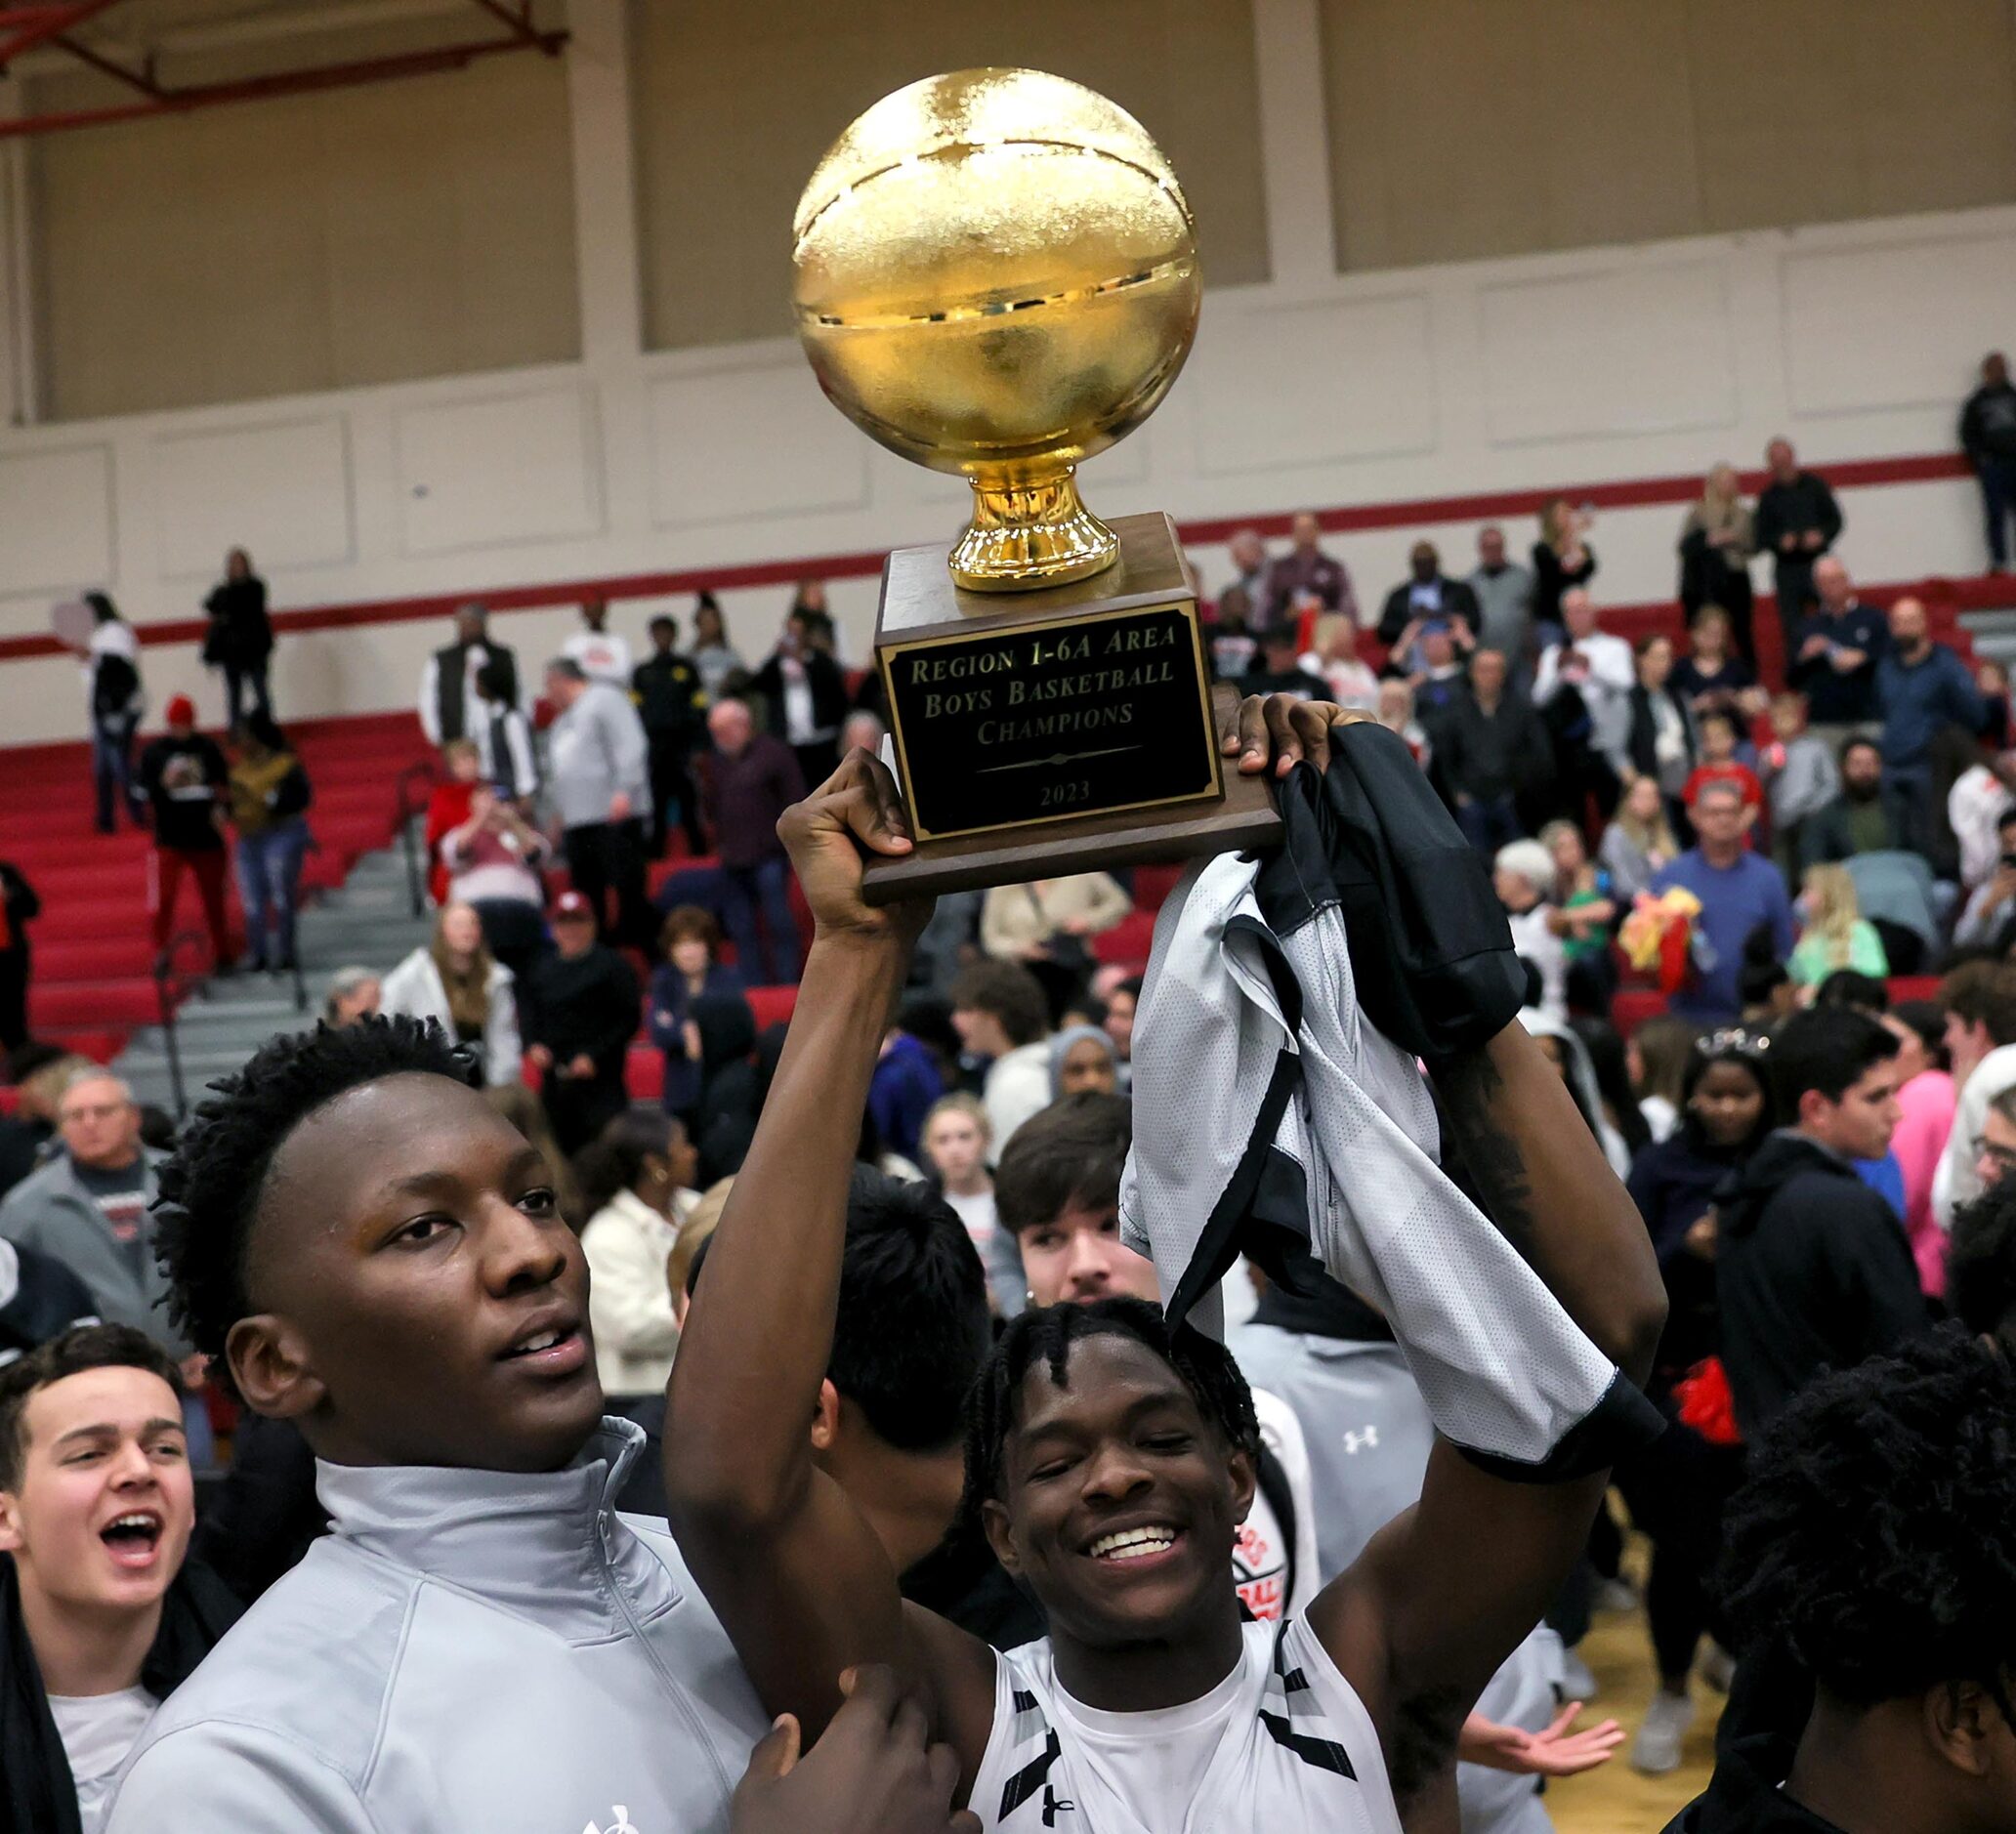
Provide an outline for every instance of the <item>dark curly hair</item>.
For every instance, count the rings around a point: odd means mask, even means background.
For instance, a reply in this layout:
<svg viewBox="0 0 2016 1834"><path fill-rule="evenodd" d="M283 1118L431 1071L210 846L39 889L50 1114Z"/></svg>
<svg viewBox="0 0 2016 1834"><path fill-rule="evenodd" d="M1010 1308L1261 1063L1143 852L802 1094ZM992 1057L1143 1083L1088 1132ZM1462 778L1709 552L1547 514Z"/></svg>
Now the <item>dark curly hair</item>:
<svg viewBox="0 0 2016 1834"><path fill-rule="evenodd" d="M1947 1302L1952 1313L1973 1334L1997 1338L2006 1353L2016 1349L2016 1179L2005 1177L1954 1212L1947 1254Z"/></svg>
<svg viewBox="0 0 2016 1834"><path fill-rule="evenodd" d="M1745 1647L1771 1643L1787 1649L1835 1699L1862 1708L1964 1681L1980 1686L2009 1717L2005 1681L2016 1646L2016 1368L1956 1327L1945 1327L1884 1358L1825 1378L1799 1396L1751 1449L1747 1479L1728 1507L1718 1590Z"/></svg>
<svg viewBox="0 0 2016 1834"><path fill-rule="evenodd" d="M1158 1307L1135 1298L1112 1298L1085 1305L1061 1304L1025 1311L1006 1325L975 1386L968 1405L965 1482L959 1517L968 1529L979 1531L985 1502L1001 1495L1004 1443L1017 1419L1020 1392L1029 1370L1042 1361L1056 1386L1067 1386L1067 1364L1071 1345L1102 1334L1133 1339L1166 1362L1189 1389L1205 1420L1216 1425L1232 1447L1258 1457L1261 1438L1250 1391L1230 1352L1187 1323L1171 1332Z"/></svg>
<svg viewBox="0 0 2016 1834"><path fill-rule="evenodd" d="M480 1082L479 1063L433 1021L371 1017L338 1030L319 1023L314 1031L272 1037L237 1072L213 1083L214 1097L200 1104L184 1129L176 1152L161 1166L155 1212L155 1255L170 1284L169 1315L209 1361L213 1376L231 1385L224 1355L228 1332L253 1310L243 1285L247 1241L273 1160L280 1146L308 1116L346 1091L399 1074L438 1074L476 1088Z"/></svg>

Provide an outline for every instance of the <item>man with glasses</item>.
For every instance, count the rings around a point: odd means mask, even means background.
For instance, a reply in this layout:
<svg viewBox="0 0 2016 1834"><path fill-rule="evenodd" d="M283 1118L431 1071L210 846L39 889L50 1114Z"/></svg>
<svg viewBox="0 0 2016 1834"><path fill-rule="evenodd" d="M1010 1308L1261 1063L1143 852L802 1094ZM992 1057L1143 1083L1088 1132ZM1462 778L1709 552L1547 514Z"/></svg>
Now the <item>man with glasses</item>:
<svg viewBox="0 0 2016 1834"><path fill-rule="evenodd" d="M0 1200L0 1238L48 1257L67 1267L87 1288L99 1318L141 1330L183 1365L185 1380L195 1386L203 1373L189 1344L170 1323L163 1304L168 1284L155 1262L151 1206L161 1156L142 1145L140 1110L127 1084L107 1070L95 1066L77 1071L64 1088L56 1114L63 1149ZM199 1466L206 1462L211 1438L200 1402L191 1396L184 1409L191 1427L190 1454Z"/></svg>
<svg viewBox="0 0 2016 1834"><path fill-rule="evenodd" d="M1997 1093L1990 1102L1984 1115L1983 1127L1971 1144L1976 1178L1984 1190L1998 1185L2016 1168L2016 1085Z"/></svg>

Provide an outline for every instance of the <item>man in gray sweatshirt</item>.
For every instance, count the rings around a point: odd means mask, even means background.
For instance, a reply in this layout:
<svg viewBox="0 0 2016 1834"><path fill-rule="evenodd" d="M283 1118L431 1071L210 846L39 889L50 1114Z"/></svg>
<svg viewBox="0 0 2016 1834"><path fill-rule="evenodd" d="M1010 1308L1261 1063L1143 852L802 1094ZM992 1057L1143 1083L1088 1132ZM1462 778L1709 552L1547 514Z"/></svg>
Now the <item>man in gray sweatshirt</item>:
<svg viewBox="0 0 2016 1834"><path fill-rule="evenodd" d="M547 665L545 692L559 712L547 734L549 789L564 832L564 851L572 885L587 898L608 939L649 949L655 930L647 896L646 834L651 809L648 737L630 694L605 682L590 680L579 663L565 656ZM613 930L609 926L608 897L613 890L618 911Z"/></svg>
<svg viewBox="0 0 2016 1834"><path fill-rule="evenodd" d="M731 1827L730 1798L769 1722L663 1523L619 1517L612 1501L644 1442L640 1429L604 1414L588 1325L586 1266L539 1152L484 1103L444 1035L409 1020L368 1021L347 1030L274 1038L197 1113L159 1178L158 1239L177 1322L258 1415L294 1421L316 1455L316 1483L334 1529L266 1594L154 1719L125 1773L106 1826L114 1833L435 1834L460 1828L693 1834Z"/></svg>

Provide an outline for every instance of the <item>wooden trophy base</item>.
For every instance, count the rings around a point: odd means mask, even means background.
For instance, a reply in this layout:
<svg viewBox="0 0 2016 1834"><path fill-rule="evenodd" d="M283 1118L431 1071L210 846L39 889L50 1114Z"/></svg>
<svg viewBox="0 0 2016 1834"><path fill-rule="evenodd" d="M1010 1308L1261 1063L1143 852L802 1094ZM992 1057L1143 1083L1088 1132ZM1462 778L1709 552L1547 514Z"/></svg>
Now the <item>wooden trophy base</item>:
<svg viewBox="0 0 2016 1834"><path fill-rule="evenodd" d="M1211 688L1201 629L1169 519L1158 513L1114 520L1120 560L1089 580L1022 594L973 593L952 583L944 547L896 550L886 564L875 646L888 699L896 767L918 845L903 859L874 858L864 873L864 894L872 903L1276 844L1281 824L1265 779L1239 776L1217 749L1239 701L1231 686Z"/></svg>

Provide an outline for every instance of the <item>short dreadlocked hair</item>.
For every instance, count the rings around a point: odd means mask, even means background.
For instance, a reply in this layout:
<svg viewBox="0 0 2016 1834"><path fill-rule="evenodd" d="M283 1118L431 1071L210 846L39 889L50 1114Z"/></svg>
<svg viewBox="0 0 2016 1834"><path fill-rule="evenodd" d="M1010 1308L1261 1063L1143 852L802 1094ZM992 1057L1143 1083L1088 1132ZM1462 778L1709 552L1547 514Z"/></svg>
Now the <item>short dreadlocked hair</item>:
<svg viewBox="0 0 2016 1834"><path fill-rule="evenodd" d="M1751 1450L1747 1480L1728 1505L1720 1590L1730 1621L1743 1627L1744 1644L1775 1642L1788 1649L1829 1695L1862 1708L1962 1681L1979 1685L2009 1717L2006 1682L2016 1645L2016 1368L1956 1327L1945 1327L1888 1356L1824 1379L1798 1396Z"/></svg>
<svg viewBox="0 0 2016 1834"><path fill-rule="evenodd" d="M223 1355L229 1330L252 1310L243 1279L247 1243L273 1160L281 1145L309 1115L347 1091L398 1074L434 1074L476 1087L475 1062L434 1021L371 1017L338 1030L319 1023L314 1031L273 1037L236 1072L212 1085L215 1095L195 1109L173 1155L161 1167L154 1212L156 1257L170 1283L169 1315L229 1388L231 1380Z"/></svg>
<svg viewBox="0 0 2016 1834"><path fill-rule="evenodd" d="M1017 1421L1020 1392L1031 1367L1045 1363L1054 1384L1067 1387L1067 1365L1071 1346L1099 1335L1116 1336L1140 1343L1167 1363L1186 1385L1206 1420L1218 1427L1231 1446L1258 1458L1261 1437L1250 1392L1235 1359L1223 1346L1186 1323L1171 1331L1158 1307L1128 1296L1084 1305L1061 1304L1025 1311L1007 1324L975 1385L969 1401L962 1521L978 1531L985 1502L1000 1496L1005 1440Z"/></svg>

